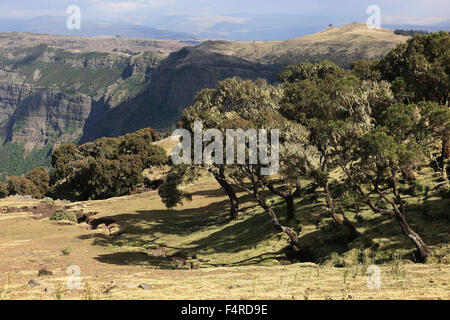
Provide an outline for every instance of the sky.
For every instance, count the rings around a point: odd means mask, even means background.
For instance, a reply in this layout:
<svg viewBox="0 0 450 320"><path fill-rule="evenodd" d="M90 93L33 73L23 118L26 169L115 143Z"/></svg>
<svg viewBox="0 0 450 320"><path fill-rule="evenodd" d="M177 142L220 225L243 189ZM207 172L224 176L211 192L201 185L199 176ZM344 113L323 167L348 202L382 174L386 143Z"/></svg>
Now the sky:
<svg viewBox="0 0 450 320"><path fill-rule="evenodd" d="M85 18L102 20L130 22L138 24L143 24L156 15L186 15L208 17L219 17L235 15L240 13L251 14L278 14L344 17L366 17L366 10L369 5L378 5L381 9L382 18L384 23L388 24L394 21L398 23L409 24L434 24L450 19L450 1L446 0L372 0L368 1L364 0L321 0L317 1L303 0L38 0L0 0L0 18L30 18L43 15L60 16L65 16L68 5L78 5L81 9L82 14Z"/></svg>

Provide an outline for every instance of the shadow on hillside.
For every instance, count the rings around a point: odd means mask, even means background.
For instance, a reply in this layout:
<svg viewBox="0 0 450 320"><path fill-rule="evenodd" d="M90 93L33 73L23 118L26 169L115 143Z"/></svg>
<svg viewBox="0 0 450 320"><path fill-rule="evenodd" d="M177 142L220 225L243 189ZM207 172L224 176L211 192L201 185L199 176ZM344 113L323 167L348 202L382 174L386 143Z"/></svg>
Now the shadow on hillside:
<svg viewBox="0 0 450 320"><path fill-rule="evenodd" d="M230 223L228 219L229 200L227 199L199 208L179 210L148 210L122 214L114 216L124 230L120 237L109 237L101 235L95 235L94 245L143 248L141 252L122 252L100 255L95 259L104 263L122 265L147 265L167 269L174 269L177 261L204 252L213 253L234 253L255 248L261 242L273 238L275 233L281 236L272 225L270 219L263 213L242 213L238 220ZM400 227L393 217L376 215L367 215L363 220L358 222L354 219L356 212L348 209L348 215L362 235L354 246L347 241L348 235L345 227L335 224L322 210L321 205L311 199L300 199L299 203L311 205L297 210L297 219L304 225L316 224L316 230L300 235L300 243L304 252L303 257L297 260L305 262L322 262L334 254L340 255L354 248L371 250L376 252L380 244L373 242L374 238L385 239L381 254L377 255L376 263L391 261L393 252L398 248L406 249L410 253L404 254L403 259L414 259L411 253L415 248L409 239L402 234ZM435 200L428 203L428 210L435 213L425 214L421 205L408 205L407 216L411 226L431 247L448 241L448 232L444 230L448 223L445 212L446 200ZM205 265L211 266L233 266L259 264L277 258L284 253L288 259L290 254L287 249L271 253L270 248L267 253L255 249L255 255L242 260L226 264L209 262ZM157 234L172 235L187 237L181 247L172 247L161 241ZM284 216L284 201L278 200L269 200L282 223L286 223ZM162 247L171 249L171 254L163 257L155 257L148 254L145 249ZM243 197L240 206L247 209L255 207L248 197ZM189 240L189 236L196 232L205 232L204 236ZM217 194L217 189L210 192L198 191L193 195ZM218 229L211 232L211 228ZM437 207L439 214L435 212Z"/></svg>

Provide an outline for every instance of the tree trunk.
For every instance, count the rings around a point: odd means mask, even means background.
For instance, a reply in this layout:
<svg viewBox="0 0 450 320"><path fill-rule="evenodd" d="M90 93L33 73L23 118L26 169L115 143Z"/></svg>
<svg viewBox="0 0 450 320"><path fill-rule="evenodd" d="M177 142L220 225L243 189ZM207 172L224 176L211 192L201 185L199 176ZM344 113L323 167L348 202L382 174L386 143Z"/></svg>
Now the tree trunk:
<svg viewBox="0 0 450 320"><path fill-rule="evenodd" d="M271 192L281 197L285 200L286 204L286 215L287 221L291 221L295 219L294 197L294 196L298 190L298 189L293 193L284 192L276 189L271 183L267 183L269 184L265 184Z"/></svg>
<svg viewBox="0 0 450 320"><path fill-rule="evenodd" d="M442 161L444 161L448 159L450 159L450 137L443 137L442 149L441 158L442 156Z"/></svg>
<svg viewBox="0 0 450 320"><path fill-rule="evenodd" d="M359 235L358 231L356 229L352 223L346 218L344 210L341 207L341 213L343 217L343 219L340 218L336 213L335 209L329 188L329 183L327 182L323 187L325 191L326 199L328 210L331 216L335 222L341 225L343 225L348 229L349 233L349 240L350 242L356 239Z"/></svg>
<svg viewBox="0 0 450 320"><path fill-rule="evenodd" d="M403 214L402 214L397 210L395 210L395 216L397 220L401 227L403 234L405 235L413 242L417 249L419 256L420 263L421 262L425 262L426 260L430 255L430 250L429 248L422 238L415 232L411 229L406 219Z"/></svg>
<svg viewBox="0 0 450 320"><path fill-rule="evenodd" d="M447 172L447 168L446 163L444 160L442 167L442 174L444 181L444 182L447 187L449 186L449 182Z"/></svg>
<svg viewBox="0 0 450 320"><path fill-rule="evenodd" d="M402 171L402 175L405 180L412 181L416 180L415 174L414 173L411 169L407 168Z"/></svg>
<svg viewBox="0 0 450 320"><path fill-rule="evenodd" d="M258 203L264 210L271 219L274 226L278 231L286 233L289 237L292 245L294 246L294 250L298 250L300 249L299 242L299 238L297 233L291 229L287 227L282 226L279 221L278 218L272 208L266 203L265 199L256 192L255 193L255 198Z"/></svg>
<svg viewBox="0 0 450 320"><path fill-rule="evenodd" d="M287 222L288 221L292 221L296 218L295 217L294 198L293 195L289 195L286 199L285 197L286 205Z"/></svg>
<svg viewBox="0 0 450 320"><path fill-rule="evenodd" d="M226 192L230 200L231 206L229 216L230 214L230 220L233 220L237 218L239 213L239 201L234 190L230 184L226 181L223 170L221 168L219 174L215 174L214 176L216 180Z"/></svg>
<svg viewBox="0 0 450 320"><path fill-rule="evenodd" d="M417 249L418 253L418 258L419 262L425 262L430 255L430 249L421 237L415 232L411 229L406 219L405 212L404 202L402 199L397 187L396 176L396 171L392 169L392 190L396 200L390 199L381 192L378 188L378 184L375 186L378 194L386 201L391 204L393 209L390 214L394 215L396 219L400 225L403 233L405 235L413 242Z"/></svg>

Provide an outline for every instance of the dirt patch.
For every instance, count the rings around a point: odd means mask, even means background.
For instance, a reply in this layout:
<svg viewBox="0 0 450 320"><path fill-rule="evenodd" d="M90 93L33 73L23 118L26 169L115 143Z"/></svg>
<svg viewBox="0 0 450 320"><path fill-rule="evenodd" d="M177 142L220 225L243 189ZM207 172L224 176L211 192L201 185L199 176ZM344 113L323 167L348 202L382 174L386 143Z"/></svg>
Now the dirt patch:
<svg viewBox="0 0 450 320"><path fill-rule="evenodd" d="M70 206L64 206L52 204L39 204L35 205L20 207L0 207L0 214L20 213L24 212L33 214L33 218L37 220L45 219L46 218L50 218L56 211L61 210L66 210L70 209ZM86 213L82 210L78 210L76 211L72 211L75 215L77 219L78 223L89 222L92 218L90 217L97 215L99 212L90 212Z"/></svg>
<svg viewBox="0 0 450 320"><path fill-rule="evenodd" d="M103 225L106 227L107 227L115 223L116 221L115 219L109 218L99 218L97 219L87 219L86 223L88 223L94 231L95 230L100 226Z"/></svg>
<svg viewBox="0 0 450 320"><path fill-rule="evenodd" d="M42 219L51 217L57 210L60 210L64 207L62 206L51 204L41 204L37 205L20 207L4 207L0 208L0 213L4 214L24 212L31 213L36 217L33 218L38 219Z"/></svg>
<svg viewBox="0 0 450 320"><path fill-rule="evenodd" d="M82 223L87 222L85 223L89 224L95 219L91 218L99 213L97 212L91 212L85 213L81 210L77 212L75 212L75 213L78 223Z"/></svg>
<svg viewBox="0 0 450 320"><path fill-rule="evenodd" d="M148 249L147 252L149 256L157 258L166 258L168 252L167 247L161 246L157 248Z"/></svg>
<svg viewBox="0 0 450 320"><path fill-rule="evenodd" d="M156 179L158 180L154 180L150 181L150 180L144 182L144 186L137 188L131 191L130 190L130 195L133 195L146 193L157 190L164 182L164 180L162 179Z"/></svg>

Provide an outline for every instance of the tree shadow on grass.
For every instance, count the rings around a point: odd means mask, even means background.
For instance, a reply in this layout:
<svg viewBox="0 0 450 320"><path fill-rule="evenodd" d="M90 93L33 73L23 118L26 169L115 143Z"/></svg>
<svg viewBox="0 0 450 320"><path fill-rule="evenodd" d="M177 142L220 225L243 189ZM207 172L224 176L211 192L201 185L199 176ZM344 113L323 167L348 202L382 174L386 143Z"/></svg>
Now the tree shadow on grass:
<svg viewBox="0 0 450 320"><path fill-rule="evenodd" d="M107 263L120 264L132 264L153 265L159 267L168 266L166 262L158 260L169 260L173 257L191 255L202 252L215 253L235 253L252 248L260 242L271 238L276 231L263 213L253 213L245 217L241 217L231 223L214 220L207 220L203 217L192 217L191 210L184 210L176 218L177 222L173 222L173 218L166 221L161 216L154 222L147 224L141 222L137 224L130 223L124 229L124 234L119 237L109 237L101 235L95 235L94 244L104 246L122 244L129 246L148 248L165 247L171 249L172 254L162 259L157 259L137 253L123 252L99 256L97 260ZM198 230L207 232L204 237L186 241L182 248L168 245L162 242L156 236L148 240L144 240L142 236L156 233L182 235L187 237ZM148 216L161 215L161 212L143 211L137 213L138 219L153 220ZM208 233L208 228L216 227L219 230ZM133 257L136 261L132 262ZM202 207L201 212L204 212Z"/></svg>
<svg viewBox="0 0 450 320"><path fill-rule="evenodd" d="M273 238L274 234L282 235L273 228L270 220L260 208L241 215L236 221L229 222L228 215L229 203L227 199L197 208L178 210L148 210L116 215L112 218L118 220L125 233L118 237L95 235L94 245L110 246L110 245L141 248L136 251L129 251L100 255L95 259L104 263L122 265L144 265L167 269L177 268L177 259L190 257L202 252L213 253L228 253L233 254L256 247L259 243ZM391 253L400 248L413 251L415 246L402 234L400 227L393 217L376 215L365 217L362 221L354 222L361 235L354 246L347 241L347 230L342 226L336 224L324 214L320 205L313 201L306 201L311 204L297 211L297 217L304 223L311 224L312 220L321 222L314 231L300 234L300 243L307 253L301 261L322 262L335 254L340 255L354 249L370 249L376 253L379 245L372 240L386 238L389 242L383 242L381 255L377 256L376 264L392 260ZM408 219L412 228L418 232L430 246L448 241L448 234L441 220L432 221L427 227L423 227L425 222L421 206L410 204L407 208ZM254 256L228 263L207 262L206 266L234 266L259 264L278 258L285 253L285 249L271 252L269 248L266 253L256 250ZM186 237L186 241L177 247L162 242L156 234L173 235ZM286 223L284 201L274 197L270 202L283 223ZM148 254L145 249L163 247L171 249L170 255L162 257L155 257ZM429 204L431 208L437 207L445 211L442 200L438 200ZM189 241L188 237L194 233L204 231L206 235L200 235ZM241 202L251 208L255 208L252 202ZM406 253L403 258L412 260L412 254ZM438 217L443 217L440 212ZM350 215L354 220L354 214Z"/></svg>

